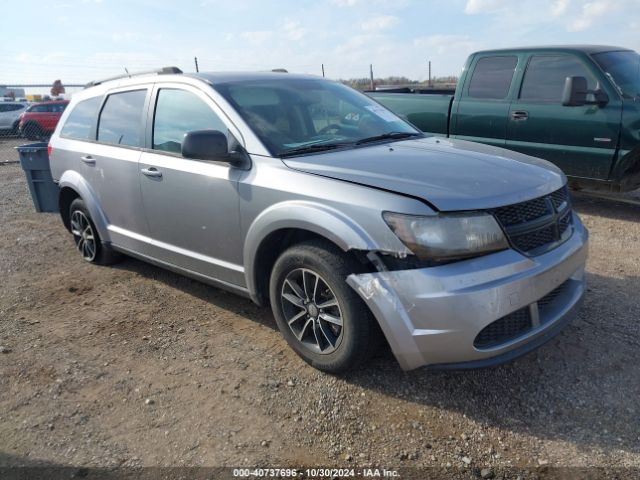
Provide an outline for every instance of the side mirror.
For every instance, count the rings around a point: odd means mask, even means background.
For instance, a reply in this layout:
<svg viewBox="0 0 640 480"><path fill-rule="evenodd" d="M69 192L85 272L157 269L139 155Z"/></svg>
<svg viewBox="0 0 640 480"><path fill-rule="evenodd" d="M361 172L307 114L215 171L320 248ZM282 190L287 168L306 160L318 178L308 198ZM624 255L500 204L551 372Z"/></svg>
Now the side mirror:
<svg viewBox="0 0 640 480"><path fill-rule="evenodd" d="M608 103L609 99L608 95L597 85L595 90L588 90L587 81L585 77L577 76L566 77L562 98L562 106L582 106L588 104L603 107Z"/></svg>
<svg viewBox="0 0 640 480"><path fill-rule="evenodd" d="M216 130L199 130L187 132L184 137L182 143L181 152L183 157L193 159L227 161L229 154L226 134Z"/></svg>
<svg viewBox="0 0 640 480"><path fill-rule="evenodd" d="M586 78L579 76L566 77L562 99L562 106L581 106L587 104L587 95L588 91Z"/></svg>

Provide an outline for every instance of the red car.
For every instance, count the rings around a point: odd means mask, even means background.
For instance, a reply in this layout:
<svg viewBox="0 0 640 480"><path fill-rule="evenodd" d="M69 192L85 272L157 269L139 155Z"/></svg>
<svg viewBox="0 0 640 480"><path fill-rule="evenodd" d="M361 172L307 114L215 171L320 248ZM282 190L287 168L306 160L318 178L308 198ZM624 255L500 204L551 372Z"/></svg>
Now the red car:
<svg viewBox="0 0 640 480"><path fill-rule="evenodd" d="M32 140L37 140L46 138L52 134L64 110L70 101L67 100L57 100L37 103L32 105L21 115L18 126L20 135Z"/></svg>

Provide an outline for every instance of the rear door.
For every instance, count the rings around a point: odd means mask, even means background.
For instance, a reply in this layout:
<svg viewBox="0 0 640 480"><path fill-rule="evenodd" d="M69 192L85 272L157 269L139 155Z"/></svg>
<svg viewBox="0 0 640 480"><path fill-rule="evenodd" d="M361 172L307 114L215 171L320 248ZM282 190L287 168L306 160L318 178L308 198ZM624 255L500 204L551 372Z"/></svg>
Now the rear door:
<svg viewBox="0 0 640 480"><path fill-rule="evenodd" d="M10 104L4 104L0 102L0 129L6 129L11 128L11 123L10 118L11 120Z"/></svg>
<svg viewBox="0 0 640 480"><path fill-rule="evenodd" d="M144 215L138 178L138 163L144 143L144 124L151 87L128 87L127 89L113 90L106 95L98 117L96 141L83 144L79 154L83 175L89 182L107 219L111 239L116 245L136 251L140 245L139 236L147 234L147 227Z"/></svg>
<svg viewBox="0 0 640 480"><path fill-rule="evenodd" d="M569 107L562 105L562 95L566 76L581 76L587 79L588 89L596 89L598 73L593 71L589 63L573 54L534 54L529 58L520 89L510 107L507 135L507 148L549 160L558 166L568 175L588 178L607 179L616 150L622 113L622 105L616 95L610 95L609 103L604 106L590 105Z"/></svg>
<svg viewBox="0 0 640 480"><path fill-rule="evenodd" d="M198 88L182 84L166 84L156 86L152 103L154 107L148 122L147 142L150 147L141 155L139 179L150 238L146 246L146 254L172 265L235 285L244 285L244 270L242 266L242 239L240 234L238 177L242 171L232 168L228 163L184 158L181 154L183 136L190 131L213 129L226 133L231 144L240 136L226 116L208 96Z"/></svg>
<svg viewBox="0 0 640 480"><path fill-rule="evenodd" d="M455 103L451 128L452 137L499 146L504 146L506 141L507 119L514 75L517 67L519 58L517 54L493 54L479 55L473 59L470 68L471 74L466 76L465 84L461 86L462 89L460 99Z"/></svg>

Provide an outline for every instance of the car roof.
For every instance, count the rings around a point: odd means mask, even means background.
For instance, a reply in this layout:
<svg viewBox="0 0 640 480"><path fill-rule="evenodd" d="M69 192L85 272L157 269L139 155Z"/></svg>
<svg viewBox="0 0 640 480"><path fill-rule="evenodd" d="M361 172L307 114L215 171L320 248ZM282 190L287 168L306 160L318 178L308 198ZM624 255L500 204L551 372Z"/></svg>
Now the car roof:
<svg viewBox="0 0 640 480"><path fill-rule="evenodd" d="M475 52L479 54L492 53L504 53L508 52L513 53L518 52L545 51L583 52L581 53L591 54L615 51L633 51L631 49L617 46L603 45L592 45L585 44L581 45L558 45L530 46L506 48L484 50Z"/></svg>
<svg viewBox="0 0 640 480"><path fill-rule="evenodd" d="M271 80L290 80L313 79L321 79L322 77L313 75L266 71L267 72L209 72L187 73L182 75L203 80L214 85L219 84L234 83L250 81Z"/></svg>

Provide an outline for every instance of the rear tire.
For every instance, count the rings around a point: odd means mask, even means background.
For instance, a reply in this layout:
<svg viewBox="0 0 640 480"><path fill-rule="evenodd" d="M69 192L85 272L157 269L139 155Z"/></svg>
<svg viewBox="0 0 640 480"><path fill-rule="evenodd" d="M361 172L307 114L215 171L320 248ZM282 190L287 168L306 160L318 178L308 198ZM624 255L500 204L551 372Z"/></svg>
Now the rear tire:
<svg viewBox="0 0 640 480"><path fill-rule="evenodd" d="M358 271L358 264L329 242L313 240L297 244L283 252L274 265L270 280L270 299L274 316L281 333L295 352L309 364L322 371L333 373L343 372L353 368L364 361L380 346L381 331L367 307L358 295L345 281L347 276Z"/></svg>
<svg viewBox="0 0 640 480"><path fill-rule="evenodd" d="M38 140L42 139L45 135L42 129L38 124L33 122L28 122L23 128L23 135L29 140Z"/></svg>
<svg viewBox="0 0 640 480"><path fill-rule="evenodd" d="M120 255L112 249L109 245L102 242L89 212L82 199L77 198L71 202L69 209L69 223L76 247L86 262L102 265L109 265L115 263L120 259Z"/></svg>

